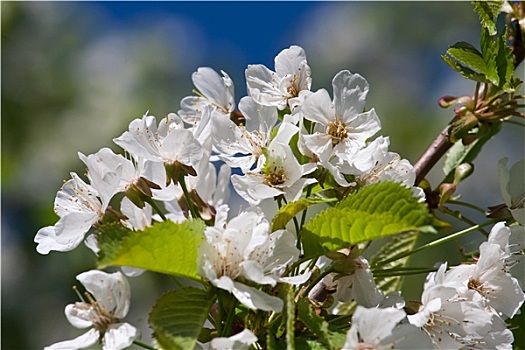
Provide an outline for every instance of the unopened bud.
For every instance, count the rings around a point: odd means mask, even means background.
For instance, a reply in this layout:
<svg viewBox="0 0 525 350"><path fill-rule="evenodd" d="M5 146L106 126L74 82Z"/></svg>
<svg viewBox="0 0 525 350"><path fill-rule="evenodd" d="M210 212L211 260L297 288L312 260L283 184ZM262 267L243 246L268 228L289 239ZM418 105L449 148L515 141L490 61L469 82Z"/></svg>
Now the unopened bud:
<svg viewBox="0 0 525 350"><path fill-rule="evenodd" d="M439 203L439 207L443 206L449 199L455 191L456 189L456 185L451 183L442 183L439 188L440 198Z"/></svg>
<svg viewBox="0 0 525 350"><path fill-rule="evenodd" d="M456 167L454 174L454 179L453 181L454 185L458 185L461 182L467 178L473 173L474 169L474 168L473 164L469 163L463 163Z"/></svg>

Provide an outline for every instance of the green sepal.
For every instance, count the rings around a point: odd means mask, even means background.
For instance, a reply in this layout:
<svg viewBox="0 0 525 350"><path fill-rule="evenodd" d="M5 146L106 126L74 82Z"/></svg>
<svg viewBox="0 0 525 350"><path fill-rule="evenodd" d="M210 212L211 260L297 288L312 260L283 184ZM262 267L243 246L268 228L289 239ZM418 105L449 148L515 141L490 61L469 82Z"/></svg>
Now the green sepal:
<svg viewBox="0 0 525 350"><path fill-rule="evenodd" d="M162 349L178 350L193 349L201 332L210 309L217 297L211 292L191 287L181 289L168 292L159 299L153 308L149 316L148 322L150 326L154 331L153 335Z"/></svg>

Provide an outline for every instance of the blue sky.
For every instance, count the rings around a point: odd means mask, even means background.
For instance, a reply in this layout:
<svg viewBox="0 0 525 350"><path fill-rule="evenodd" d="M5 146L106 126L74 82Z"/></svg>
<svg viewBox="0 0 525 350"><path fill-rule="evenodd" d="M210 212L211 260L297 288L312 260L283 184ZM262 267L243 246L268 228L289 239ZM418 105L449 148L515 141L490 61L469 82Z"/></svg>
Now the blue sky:
<svg viewBox="0 0 525 350"><path fill-rule="evenodd" d="M289 46L291 41L306 23L304 19L307 14L319 7L323 3L315 2L97 2L98 7L104 10L114 23L121 26L129 24L146 23L160 17L175 15L186 19L194 24L201 32L205 39L214 44L219 44L227 48L235 47L236 51L241 53L241 59L253 63L259 63L273 65L273 57L285 47Z"/></svg>

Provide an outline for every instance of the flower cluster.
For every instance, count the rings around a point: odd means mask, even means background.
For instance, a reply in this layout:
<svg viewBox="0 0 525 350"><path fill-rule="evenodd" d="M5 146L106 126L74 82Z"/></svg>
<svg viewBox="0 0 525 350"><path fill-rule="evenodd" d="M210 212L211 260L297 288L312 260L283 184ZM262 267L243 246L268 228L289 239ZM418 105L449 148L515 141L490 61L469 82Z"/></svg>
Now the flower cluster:
<svg viewBox="0 0 525 350"><path fill-rule="evenodd" d="M306 218L305 205L301 222L294 216L301 211L292 212L295 230L289 224L274 228L276 214L263 211L263 202L276 201L282 210L284 204L307 199L325 204L343 200L360 189L375 183L393 182L410 189L416 206L426 199L422 189L416 186L414 169L407 160L388 150L389 137L374 137L382 127L374 109L364 108L370 84L360 75L343 69L332 80L333 97L326 89L311 92L312 78L304 50L292 45L275 56L275 72L262 65L249 65L245 72L248 95L235 102L233 82L225 72L220 75L211 68L199 68L192 76L196 95L182 98L181 109L160 119L147 114L132 121L127 131L113 141L125 151L126 158L106 148L87 156L79 154L87 169L88 183L74 172L57 194L54 207L59 219L55 225L42 228L35 237L39 254L71 251L83 242L98 255L101 249L99 239L107 222L119 223L131 231L144 231L161 221L176 223L195 220L205 223L195 263L204 288L231 296L229 313L219 299L219 307L210 311L212 348L247 347L261 339L261 313L249 314L250 310L268 311L267 325L271 325L285 306L284 290L291 287L317 307L318 292L335 292L338 303L329 313L335 314L339 306L352 301L358 304L346 337L344 349L385 348L459 348L463 346L480 347L512 343L512 335L505 325L504 318L513 318L525 297L519 282L511 273L516 264L515 255L524 248L513 243L523 237L522 226L495 225L487 243L482 243L477 264L461 265L445 272L446 264L427 278L420 308L407 316L404 299L396 292L386 295L377 285L369 262L363 255L368 245L358 246L351 242L335 256L308 258L301 236ZM119 320L127 315L129 304L129 287L122 274L92 271L76 276L89 292L87 301L67 306L66 315L74 326L83 327L93 325L94 329L74 340L54 344L50 348L86 348L100 341L105 349L120 349L130 346L140 335L135 328ZM231 216L229 207L230 181L233 188L246 203L244 209ZM524 202L509 195L505 197L514 215ZM145 270L123 266L122 271L129 276L137 276ZM225 329L236 319L237 335Z"/></svg>

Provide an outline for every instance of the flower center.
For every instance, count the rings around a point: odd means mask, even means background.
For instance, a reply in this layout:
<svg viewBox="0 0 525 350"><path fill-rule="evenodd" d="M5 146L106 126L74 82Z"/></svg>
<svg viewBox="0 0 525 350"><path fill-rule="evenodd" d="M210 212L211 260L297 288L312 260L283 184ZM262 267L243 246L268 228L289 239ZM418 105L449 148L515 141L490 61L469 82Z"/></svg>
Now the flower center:
<svg viewBox="0 0 525 350"><path fill-rule="evenodd" d="M75 285L73 288L79 296L82 301L75 303L75 308L84 311L89 314L89 317L91 320L95 329L99 331L101 336L105 333L108 327L112 324L119 322L118 318L113 315L113 310L110 311L106 309L106 307L102 305L97 301L93 297L90 293L86 292L84 294L87 300L87 303L78 290Z"/></svg>
<svg viewBox="0 0 525 350"><path fill-rule="evenodd" d="M300 90L298 86L297 87L298 76L296 75L294 75L292 79L291 84L287 89L288 94L289 94L293 97L297 97L299 94Z"/></svg>
<svg viewBox="0 0 525 350"><path fill-rule="evenodd" d="M275 171L268 174L263 175L264 181L264 183L272 187L283 184L287 179L286 174L285 174L283 169L279 169L278 171Z"/></svg>
<svg viewBox="0 0 525 350"><path fill-rule="evenodd" d="M332 141L334 145L338 144L340 142L344 139L348 137L348 131L345 125L340 121L333 122L331 121L328 125L326 130L326 134L330 135L332 137Z"/></svg>

